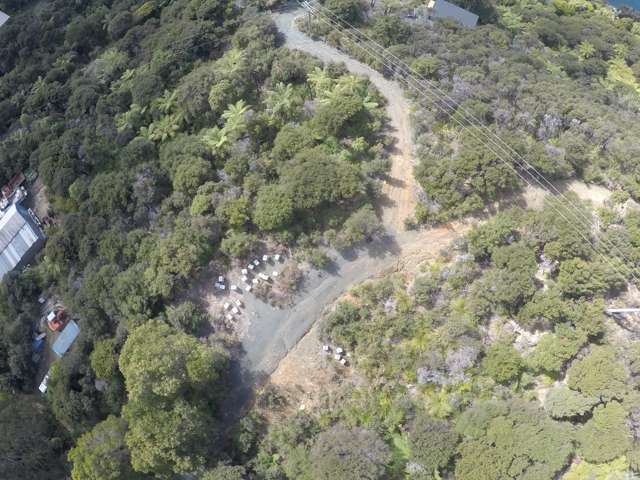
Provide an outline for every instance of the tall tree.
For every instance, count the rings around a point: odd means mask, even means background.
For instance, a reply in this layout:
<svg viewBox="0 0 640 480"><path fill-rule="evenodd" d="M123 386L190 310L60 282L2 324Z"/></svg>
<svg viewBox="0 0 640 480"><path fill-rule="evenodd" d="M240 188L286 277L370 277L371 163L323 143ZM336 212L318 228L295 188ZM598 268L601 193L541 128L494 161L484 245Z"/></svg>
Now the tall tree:
<svg viewBox="0 0 640 480"><path fill-rule="evenodd" d="M51 420L50 413L41 402L30 396L20 395L16 396L0 393L0 471L0 478L4 479L29 480L56 480L65 477L65 469L60 457L62 452L63 438Z"/></svg>
<svg viewBox="0 0 640 480"><path fill-rule="evenodd" d="M356 478L374 480L385 478L386 466L390 461L391 457L389 449L375 432L360 428L348 429L342 426L335 426L319 434L311 450L310 456L313 474L313 478L319 480L329 480L337 478Z"/></svg>
<svg viewBox="0 0 640 480"><path fill-rule="evenodd" d="M226 363L226 356L222 350L204 345L192 336L174 329L165 323L158 321L149 321L134 330L127 339L119 359L120 369L124 376L129 399L123 410L123 416L130 426L124 438L131 453L131 462L136 471L161 475L191 472L203 466L217 447L218 430L215 425L216 402L222 395L218 381Z"/></svg>
<svg viewBox="0 0 640 480"><path fill-rule="evenodd" d="M127 425L124 420L110 415L107 419L95 425L93 429L81 436L76 443L75 447L69 452L68 457L73 464L72 473L73 480L135 480L145 478L140 474L136 473L131 465L129 452L124 440L127 429Z"/></svg>

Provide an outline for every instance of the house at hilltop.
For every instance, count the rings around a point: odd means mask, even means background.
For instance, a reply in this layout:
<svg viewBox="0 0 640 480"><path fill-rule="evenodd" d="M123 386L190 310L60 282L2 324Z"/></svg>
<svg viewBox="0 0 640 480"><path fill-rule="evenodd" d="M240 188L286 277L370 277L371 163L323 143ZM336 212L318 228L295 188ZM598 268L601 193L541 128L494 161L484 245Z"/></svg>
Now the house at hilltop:
<svg viewBox="0 0 640 480"><path fill-rule="evenodd" d="M429 0L426 11L427 17L430 19L452 19L457 21L467 27L476 27L478 20L478 15L477 15L449 2L445 0Z"/></svg>
<svg viewBox="0 0 640 480"><path fill-rule="evenodd" d="M456 21L465 27L472 28L476 26L479 18L477 15L456 5L445 0L428 0L428 4L412 8L403 15L407 21L412 22L431 24L434 20L441 19L447 19Z"/></svg>

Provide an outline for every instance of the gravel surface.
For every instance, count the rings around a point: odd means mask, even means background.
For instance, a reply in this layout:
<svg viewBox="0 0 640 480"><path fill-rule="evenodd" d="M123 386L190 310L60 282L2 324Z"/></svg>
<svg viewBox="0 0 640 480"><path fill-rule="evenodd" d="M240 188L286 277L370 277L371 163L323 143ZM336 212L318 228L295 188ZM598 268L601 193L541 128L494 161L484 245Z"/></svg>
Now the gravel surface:
<svg viewBox="0 0 640 480"><path fill-rule="evenodd" d="M392 266L401 252L395 236L402 232L401 226L404 219L413 212L414 206L412 187L409 182L413 183L411 157L409 107L401 88L395 83L386 79L379 73L322 42L312 40L295 28L294 20L305 12L299 8L274 14L273 18L285 39L285 46L312 54L324 62L343 62L351 72L367 76L388 99L388 113L393 133L397 140L395 151L392 156L391 180L387 184L383 221L390 234L369 244L364 249L343 255L332 251L334 261L328 271L314 272L306 279L304 288L293 308L277 309L258 300L251 295L245 295L246 311L249 316L250 324L241 342L245 351L242 365L254 373L272 373L281 359L300 339L322 314L325 306L330 305L352 285L377 274Z"/></svg>
<svg viewBox="0 0 640 480"><path fill-rule="evenodd" d="M412 173L412 148L409 104L398 84L384 78L381 74L324 43L312 40L295 28L294 20L305 12L301 9L273 13L273 19L284 36L286 47L307 52L326 62L343 62L351 73L367 76L388 100L387 112L396 144L391 156L392 166L384 192L382 219L388 234L366 245L361 249L344 253L329 252L334 261L326 271L313 271L305 280L303 288L291 307L278 309L264 303L250 294L243 294L245 326L241 340L243 355L234 368L233 389L225 409L229 414L243 405L250 394L251 386L272 374L280 362L330 306L353 285L388 271L405 268L409 264L415 266L425 259L434 257L454 239L464 234L468 230L468 225L456 224L415 232L402 230L404 219L413 213L415 204L415 183Z"/></svg>

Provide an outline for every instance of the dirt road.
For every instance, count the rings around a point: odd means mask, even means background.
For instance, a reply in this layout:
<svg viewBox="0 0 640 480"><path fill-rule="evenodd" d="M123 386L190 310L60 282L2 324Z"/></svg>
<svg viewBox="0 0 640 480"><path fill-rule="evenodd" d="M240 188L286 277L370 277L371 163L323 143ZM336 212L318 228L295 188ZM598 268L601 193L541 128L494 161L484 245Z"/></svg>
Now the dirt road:
<svg viewBox="0 0 640 480"><path fill-rule="evenodd" d="M254 374L259 372L269 374L273 372L282 358L292 349L323 313L325 307L330 305L351 286L385 271L398 268L402 258L428 257L436 254L452 240L458 237L467 229L463 226L444 227L409 233L403 229L404 219L413 213L415 205L415 183L412 173L412 150L409 104L399 86L372 69L323 43L311 40L295 28L294 20L302 11L294 11L274 14L274 20L285 37L285 46L308 52L326 62L343 62L351 72L369 77L388 100L388 112L397 141L390 176L384 190L388 197L383 210L383 222L389 233L357 251L343 252L330 252L334 259L328 271L315 272L305 281L305 287L292 308L276 309L248 295L245 301L249 324L241 341L244 351L243 366Z"/></svg>
<svg viewBox="0 0 640 480"><path fill-rule="evenodd" d="M274 372L280 363L299 342L328 308L353 285L387 272L402 269L407 263L415 267L425 260L436 257L440 251L466 232L470 226L458 223L442 227L418 231L404 231L404 219L413 214L416 202L416 184L413 176L412 153L412 133L409 116L410 106L399 86L372 69L323 43L311 40L295 28L294 21L303 11L296 10L274 14L273 18L285 38L285 47L307 52L326 62L343 62L352 73L367 76L388 100L387 112L390 119L391 134L396 138L390 174L383 191L387 198L383 199L382 219L388 233L358 250L346 252L329 252L334 261L326 271L313 271L305 281L304 287L290 308L276 309L251 295L243 295L244 309L244 325L241 343L243 354L233 369L235 391L231 393L228 403L229 415L245 402L250 393L251 385Z"/></svg>
<svg viewBox="0 0 640 480"><path fill-rule="evenodd" d="M396 141L391 157L391 169L383 189L384 198L383 222L389 231L395 233L403 230L404 219L413 215L416 204L416 184L413 174L413 152L412 131L410 119L411 106L402 89L396 82L389 80L372 68L353 59L345 54L323 42L312 40L296 28L295 20L305 13L301 8L274 14L273 18L279 30L285 36L285 46L311 54L326 63L331 62L344 63L350 72L367 77L387 99L387 110L390 132Z"/></svg>
<svg viewBox="0 0 640 480"><path fill-rule="evenodd" d="M304 14L303 9L273 15L278 28L285 36L286 47L304 51L326 62L343 62L350 72L367 76L388 100L387 112L396 142L396 149L393 154L391 172L383 191L388 198L381 217L389 234L387 254L382 260L372 262L366 254L352 262L341 264L345 274L336 278L330 277L326 280L334 282L333 294L329 296L314 296L310 302L327 306L354 283L392 271L413 272L422 263L437 256L440 250L449 247L451 242L468 231L470 225L456 223L443 227L414 232L403 231L403 220L414 213L417 189L413 173L413 146L410 119L410 106L399 84L386 79L378 72L322 42L314 41L298 31L294 23L297 17ZM292 406L299 409L309 408L319 396L334 383L336 366L322 354L317 324L305 335L297 339L294 347L284 356L270 376L270 381L284 392L294 392L291 396L295 402ZM558 187L562 190L574 192L581 200L589 200L600 206L611 194L603 187L589 186L580 181L574 180ZM520 203L529 208L541 208L548 192L530 186L522 194ZM318 308L306 312L311 315L305 324L311 327L314 321L322 315ZM343 369L339 377L344 378L348 371Z"/></svg>

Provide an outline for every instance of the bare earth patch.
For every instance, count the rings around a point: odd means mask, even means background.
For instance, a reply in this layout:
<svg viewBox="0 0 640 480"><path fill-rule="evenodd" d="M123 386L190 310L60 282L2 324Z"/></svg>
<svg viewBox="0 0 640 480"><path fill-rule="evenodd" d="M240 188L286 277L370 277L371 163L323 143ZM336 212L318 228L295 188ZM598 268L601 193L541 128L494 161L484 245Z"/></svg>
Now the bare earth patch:
<svg viewBox="0 0 640 480"><path fill-rule="evenodd" d="M317 322L312 328L279 364L277 369L271 376L271 383L285 396L289 410L311 410L317 406L322 395L346 381L353 375L352 369L341 365L329 354L323 352L319 335L320 327Z"/></svg>
<svg viewBox="0 0 640 480"><path fill-rule="evenodd" d="M566 182L558 182L555 187L561 192L574 192L580 200L589 201L596 207L602 206L611 196L611 191L602 186L585 184L585 182L578 180L573 180ZM536 209L542 209L545 197L549 194L540 187L527 186L522 195L525 204L527 208Z"/></svg>

